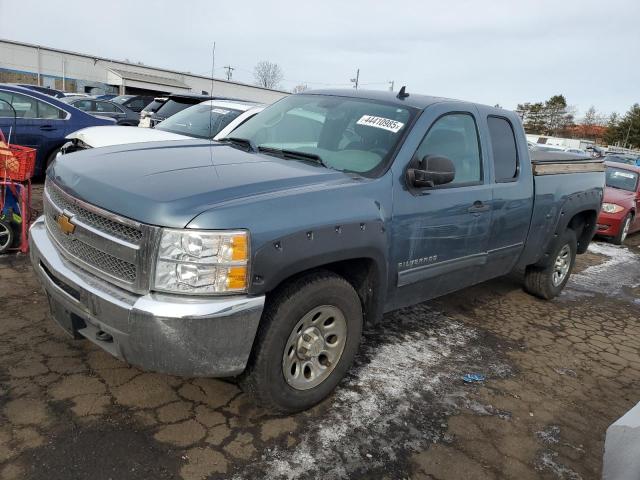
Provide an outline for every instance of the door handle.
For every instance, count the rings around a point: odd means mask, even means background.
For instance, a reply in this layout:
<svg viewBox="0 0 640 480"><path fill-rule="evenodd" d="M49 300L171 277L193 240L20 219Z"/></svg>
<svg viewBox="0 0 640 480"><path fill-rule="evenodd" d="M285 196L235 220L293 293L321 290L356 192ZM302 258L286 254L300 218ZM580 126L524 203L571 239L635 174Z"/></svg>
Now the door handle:
<svg viewBox="0 0 640 480"><path fill-rule="evenodd" d="M52 131L56 129L54 126L50 125L42 125L44 126L40 126L40 130L45 131Z"/></svg>
<svg viewBox="0 0 640 480"><path fill-rule="evenodd" d="M485 204L481 201L480 202L479 200L474 202L472 206L468 208L468 212L471 213L478 213L487 211L490 209L489 205Z"/></svg>

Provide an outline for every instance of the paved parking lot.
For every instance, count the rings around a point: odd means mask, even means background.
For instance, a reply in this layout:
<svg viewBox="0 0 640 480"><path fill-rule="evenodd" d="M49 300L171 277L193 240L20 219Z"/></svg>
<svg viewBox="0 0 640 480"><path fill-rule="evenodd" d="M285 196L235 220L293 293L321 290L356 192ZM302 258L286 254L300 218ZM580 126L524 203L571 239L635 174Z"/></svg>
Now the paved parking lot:
<svg viewBox="0 0 640 480"><path fill-rule="evenodd" d="M530 297L521 290L517 276L500 279L434 301L387 315L381 324L368 327L356 366L334 395L315 409L292 417L275 417L255 407L232 383L208 379L186 379L144 372L117 361L88 342L71 341L48 317L46 301L24 256L5 256L0 259L0 457L0 479L110 479L293 478L484 479L502 478L597 479L600 473L605 428L640 399L640 235L634 236L628 249L597 242L578 262L578 271L561 297L549 303ZM484 373L486 381L467 385L461 378L468 373Z"/></svg>

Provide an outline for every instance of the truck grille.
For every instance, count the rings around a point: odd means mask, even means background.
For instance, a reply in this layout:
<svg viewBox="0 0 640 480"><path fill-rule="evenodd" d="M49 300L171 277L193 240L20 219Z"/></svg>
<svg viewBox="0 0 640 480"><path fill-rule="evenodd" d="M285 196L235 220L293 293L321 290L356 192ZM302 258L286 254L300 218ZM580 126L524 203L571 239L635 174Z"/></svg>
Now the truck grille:
<svg viewBox="0 0 640 480"><path fill-rule="evenodd" d="M48 230L61 247L74 257L110 275L129 283L135 283L137 276L135 265L108 254L77 239L62 233L56 224L55 218L48 211L45 219Z"/></svg>
<svg viewBox="0 0 640 480"><path fill-rule="evenodd" d="M57 245L62 254L79 266L113 283L133 292L142 293L148 291L150 258L149 251L158 229L121 217L79 200L66 193L48 179L45 184L44 207L45 220L48 232ZM64 231L59 221L62 215L71 226Z"/></svg>
<svg viewBox="0 0 640 480"><path fill-rule="evenodd" d="M105 217L90 211L78 205L55 188L51 188L47 183L47 191L52 202L62 210L66 210L73 214L86 223L99 230L104 231L124 240L134 243L140 242L142 236L142 232L136 228L116 222Z"/></svg>

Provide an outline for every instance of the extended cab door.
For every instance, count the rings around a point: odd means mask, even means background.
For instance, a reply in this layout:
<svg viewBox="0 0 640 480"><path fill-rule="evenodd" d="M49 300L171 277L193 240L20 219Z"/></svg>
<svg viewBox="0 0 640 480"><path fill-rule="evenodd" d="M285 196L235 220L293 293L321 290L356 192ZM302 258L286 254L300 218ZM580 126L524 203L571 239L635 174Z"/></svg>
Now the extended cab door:
<svg viewBox="0 0 640 480"><path fill-rule="evenodd" d="M521 254L529 231L533 207L534 191L532 174L525 135L518 118L513 113L485 107L478 107L481 115L480 122L488 133L487 155L490 159L490 175L493 185L491 229L488 246L488 260L483 272L482 280L497 277L511 271Z"/></svg>
<svg viewBox="0 0 640 480"><path fill-rule="evenodd" d="M491 217L492 186L487 171L487 161L482 146L477 110L474 106L461 103L447 102L428 106L418 120L393 167L394 179L393 208L392 257L395 263L390 269L396 277L391 280L396 287L395 307L416 303L475 283L480 276L479 272L486 263ZM412 188L407 184L406 170L428 154L448 157L457 169L452 183L429 188Z"/></svg>

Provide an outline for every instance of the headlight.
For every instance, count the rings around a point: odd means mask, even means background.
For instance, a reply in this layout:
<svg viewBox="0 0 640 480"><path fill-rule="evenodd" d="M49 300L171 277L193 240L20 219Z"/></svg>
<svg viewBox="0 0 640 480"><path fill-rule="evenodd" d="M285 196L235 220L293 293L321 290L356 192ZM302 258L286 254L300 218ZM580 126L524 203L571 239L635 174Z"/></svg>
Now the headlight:
<svg viewBox="0 0 640 480"><path fill-rule="evenodd" d="M602 211L606 213L617 213L623 211L624 209L623 207L616 204L610 203L603 203L602 206Z"/></svg>
<svg viewBox="0 0 640 480"><path fill-rule="evenodd" d="M153 289L159 291L198 294L236 293L246 291L248 279L249 237L247 231L208 231L163 229L156 261Z"/></svg>

